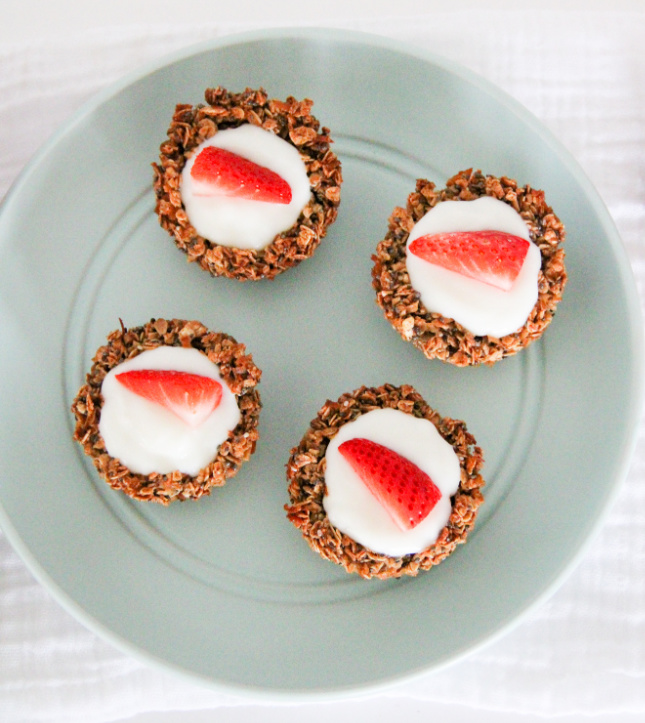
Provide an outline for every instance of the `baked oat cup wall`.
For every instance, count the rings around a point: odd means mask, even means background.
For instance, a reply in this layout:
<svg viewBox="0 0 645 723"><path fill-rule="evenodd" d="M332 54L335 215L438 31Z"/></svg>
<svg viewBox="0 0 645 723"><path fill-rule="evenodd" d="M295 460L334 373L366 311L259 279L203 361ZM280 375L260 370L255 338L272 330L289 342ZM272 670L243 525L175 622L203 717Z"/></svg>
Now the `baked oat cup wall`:
<svg viewBox="0 0 645 723"><path fill-rule="evenodd" d="M225 333L211 331L198 321L154 319L142 326L118 329L109 335L106 344L97 350L90 370L71 407L76 420L74 439L79 442L103 479L112 487L138 500L156 502L166 505L175 500L197 499L210 493L211 489L225 484L254 453L258 437L258 427L261 403L257 387L262 374L243 345ZM222 379L236 399L239 410L239 422L220 445L214 458L194 475L178 472L140 474L132 471L117 458L110 455L99 429L104 398L101 389L106 375L122 363L132 360L145 352L166 347L196 350L218 367Z"/></svg>
<svg viewBox="0 0 645 723"><path fill-rule="evenodd" d="M311 114L312 100L299 101L290 96L284 101L269 98L263 89L234 93L218 87L205 90L205 103L194 106L183 104L177 105L168 132L168 139L161 144L159 162L153 164L157 214L161 225L173 238L179 249L213 276L222 276L242 281L270 279L311 257L337 216L342 178L340 161L332 151L329 131ZM199 234L191 223L182 202L180 183L182 170L197 147L223 130L236 128L249 124L271 132L297 149L304 164L309 181L311 195L295 223L275 236L273 241L261 249L238 248L217 243Z"/></svg>
<svg viewBox="0 0 645 723"><path fill-rule="evenodd" d="M285 505L288 519L299 529L308 544L325 559L342 566L348 572L367 578L389 579L405 575L416 576L420 570L427 570L441 562L466 540L475 523L478 510L483 501L482 489L484 481L480 473L483 465L482 452L462 421L442 417L430 407L414 388L406 385L399 387L387 384L376 388L364 387L343 395L335 402L329 401L322 407L299 443L292 451L287 466L289 504ZM397 410L414 418L431 422L444 440L453 448L459 461L458 488L451 497L449 519L434 542L419 552L397 555L376 553L331 524L324 505L327 489L325 480L326 454L330 444L345 425L372 411L383 409Z"/></svg>
<svg viewBox="0 0 645 723"><path fill-rule="evenodd" d="M406 208L395 208L390 217L387 235L378 245L373 259L372 280L377 302L386 318L403 339L413 344L429 359L438 359L461 367L480 364L490 365L523 349L541 337L552 320L563 293L567 278L561 245L565 238L564 226L547 203L543 191L520 185L512 179L487 175L469 169L459 173L449 180L444 189L438 191L433 183L423 179L417 180L416 189L409 197ZM526 321L517 331L499 336L474 334L453 319L426 308L420 299L420 294L412 285L406 262L406 244L414 225L441 202L473 201L485 197L498 199L514 209L526 224L531 241L539 248L541 259L537 280L537 300Z"/></svg>

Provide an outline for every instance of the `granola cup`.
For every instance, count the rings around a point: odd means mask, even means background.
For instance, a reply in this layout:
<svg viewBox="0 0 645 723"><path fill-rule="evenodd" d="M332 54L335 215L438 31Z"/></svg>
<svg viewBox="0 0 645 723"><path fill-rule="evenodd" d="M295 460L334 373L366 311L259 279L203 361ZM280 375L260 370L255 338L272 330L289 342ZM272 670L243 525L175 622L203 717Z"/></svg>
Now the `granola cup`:
<svg viewBox="0 0 645 723"><path fill-rule="evenodd" d="M324 558L344 567L347 572L357 574L364 578L390 579L405 575L416 576L420 570L426 570L440 563L465 541L475 522L478 509L483 501L481 490L485 482L479 473L484 461L482 453L463 422L442 417L430 407L413 387L406 385L399 387L387 384L376 388L363 387L341 396L337 402L327 401L311 424L298 446L293 449L287 467L288 492L291 504L284 505L288 519L298 528L309 545ZM451 499L452 511L448 522L439 535L436 542L421 552L395 557L376 553L362 545L332 525L327 517L323 504L326 491L325 475L327 447L343 425L354 420L362 414L380 408L392 408L432 422L442 436L453 448L458 456L461 472L459 488Z"/></svg>
<svg viewBox="0 0 645 723"><path fill-rule="evenodd" d="M261 403L257 388L261 374L243 345L227 334L213 332L197 321L154 319L143 326L117 330L108 335L107 344L97 350L90 372L73 402L71 409L76 419L74 439L80 443L101 476L110 486L137 500L155 502L166 505L175 500L197 499L210 493L211 488L224 485L229 478L233 477L254 452L258 437L258 426ZM221 376L236 397L242 419L226 441L220 446L216 457L194 477L177 471L167 474L152 473L147 475L135 473L108 453L99 430L102 402L101 385L108 372L119 364L145 351L162 346L173 346L198 349L219 367Z"/></svg>
<svg viewBox="0 0 645 723"><path fill-rule="evenodd" d="M409 195L406 208L395 208L390 217L387 235L378 245L373 259L372 284L376 292L376 300L387 319L404 340L410 342L430 359L437 359L462 367L480 364L490 365L521 350L540 337L553 318L567 281L562 244L565 238L565 231L562 223L545 202L544 192L527 186L521 187L514 180L504 177L485 176L479 171L469 169L459 173L449 180L444 190L436 190L434 183L421 179L417 181L415 192ZM538 299L525 324L516 332L500 337L474 335L457 322L429 310L421 303L418 292L411 285L406 265L406 242L413 227L426 213L440 202L451 200L473 200L487 195L507 203L520 214L528 226L531 239L539 248L542 260L538 280Z"/></svg>
<svg viewBox="0 0 645 723"><path fill-rule="evenodd" d="M271 279L312 255L337 216L342 178L340 161L330 149L329 128L320 128L319 121L310 113L313 102L307 99L301 101L289 96L285 101L270 100L263 89L232 93L220 87L205 90L205 104L194 105L177 104L168 133L168 139L161 145L159 162L153 164L156 210L161 226L170 233L179 249L186 253L189 261L196 262L213 276L222 276L242 281ZM310 183L311 197L294 225L280 233L268 246L259 250L230 247L215 243L199 235L189 221L181 199L180 176L185 163L199 144L214 136L220 130L237 127L247 123L253 124L276 134L296 148L304 162Z"/></svg>

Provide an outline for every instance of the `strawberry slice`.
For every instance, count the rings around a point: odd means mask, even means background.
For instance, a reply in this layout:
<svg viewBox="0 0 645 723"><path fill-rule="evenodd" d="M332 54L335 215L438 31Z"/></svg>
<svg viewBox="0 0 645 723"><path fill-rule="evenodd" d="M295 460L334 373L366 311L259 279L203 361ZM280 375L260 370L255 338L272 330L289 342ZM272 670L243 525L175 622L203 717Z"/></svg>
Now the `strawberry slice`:
<svg viewBox="0 0 645 723"><path fill-rule="evenodd" d="M227 150L212 146L207 146L197 156L190 172L193 179L203 185L201 189L196 189L196 195L213 196L228 196L251 200L284 204L289 204L292 199L291 187L282 177L270 169Z"/></svg>
<svg viewBox="0 0 645 723"><path fill-rule="evenodd" d="M339 451L375 497L386 510L400 529L404 531L413 529L429 514L441 497L441 492L428 475L409 460L390 449L365 438L353 438L339 445Z"/></svg>
<svg viewBox="0 0 645 723"><path fill-rule="evenodd" d="M414 240L409 247L410 252L426 261L503 290L507 291L511 289L519 273L529 249L529 240L504 232L486 230L474 232L449 232L425 235Z"/></svg>
<svg viewBox="0 0 645 723"><path fill-rule="evenodd" d="M209 416L220 403L222 395L222 385L212 378L181 371L141 369L116 374L116 379L132 392L148 400L165 407L191 427L197 427Z"/></svg>

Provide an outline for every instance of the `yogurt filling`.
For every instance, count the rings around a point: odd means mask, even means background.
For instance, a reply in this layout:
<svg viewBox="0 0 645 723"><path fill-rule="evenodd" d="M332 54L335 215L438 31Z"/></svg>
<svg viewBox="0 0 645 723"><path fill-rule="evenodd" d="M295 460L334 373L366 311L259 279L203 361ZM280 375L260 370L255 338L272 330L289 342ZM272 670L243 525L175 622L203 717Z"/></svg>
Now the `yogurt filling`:
<svg viewBox="0 0 645 723"><path fill-rule="evenodd" d="M475 335L499 337L515 332L525 324L538 299L538 274L541 267L541 254L539 248L532 242L515 283L509 291L505 291L427 262L408 251L410 244L416 239L424 235L444 232L493 230L506 232L531 241L528 227L522 218L511 206L495 198L485 196L472 201L446 201L438 204L414 225L406 245L406 264L412 286L420 295L421 301L428 310L455 320Z"/></svg>
<svg viewBox="0 0 645 723"><path fill-rule="evenodd" d="M226 440L242 418L235 397L222 378L216 365L197 349L176 347L159 347L144 352L112 369L105 377L101 389L103 400L99 428L109 454L118 459L133 472L141 474L159 473L166 474L177 470L193 477L214 459L221 444ZM116 374L135 369L158 369L182 371L213 378L222 384L222 397L218 406L202 424L196 427L189 426L167 409L136 394L125 387L116 378Z"/></svg>
<svg viewBox="0 0 645 723"><path fill-rule="evenodd" d="M238 127L222 130L198 146L182 170L180 187L182 199L188 218L198 234L214 243L229 247L259 250L271 243L277 235L293 226L310 198L310 184L305 165L297 149L274 133L250 124L245 124ZM232 197L199 195L200 184L192 178L190 171L199 152L208 145L222 148L270 169L280 175L291 186L292 198L289 204L271 203Z"/></svg>
<svg viewBox="0 0 645 723"><path fill-rule="evenodd" d="M439 433L433 423L425 419L420 419L395 409L378 409L366 413L342 427L329 445L326 454L325 480L327 493L323 500L323 506L331 523L354 540L375 552L395 557L420 552L435 542L441 530L448 522L452 508L450 497L455 494L459 486L461 471L458 457L453 448ZM355 437L366 438L385 446L407 458L430 476L442 493L442 497L424 520L411 530L404 531L399 528L338 450L341 443Z"/></svg>

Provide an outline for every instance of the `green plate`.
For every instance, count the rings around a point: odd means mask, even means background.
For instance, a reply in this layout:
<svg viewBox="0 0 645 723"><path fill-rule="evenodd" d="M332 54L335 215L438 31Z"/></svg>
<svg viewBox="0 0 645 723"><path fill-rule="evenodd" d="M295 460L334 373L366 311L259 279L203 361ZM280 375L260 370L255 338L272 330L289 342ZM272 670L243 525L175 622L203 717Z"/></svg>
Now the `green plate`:
<svg viewBox="0 0 645 723"><path fill-rule="evenodd" d="M76 618L124 651L222 690L277 700L319 699L375 690L449 664L506 631L553 590L580 557L627 471L643 397L641 320L629 264L615 228L599 197L572 158L533 117L503 93L459 66L383 38L345 32L298 29L251 33L191 48L108 89L82 108L33 159L9 193L0 211L1 333L0 525L34 574ZM471 540L443 564L418 578L386 582L361 580L313 554L285 517L285 462L321 405L358 386L412 383L441 414L465 420L485 452L486 502ZM377 308L370 282L371 254L386 231L390 210L404 203L419 176L439 182L470 166L540 188L568 228L566 247L570 280L556 319L538 344L492 368L457 369L425 358L398 337ZM339 218L314 257L270 283L242 284L212 277L187 261L155 220L151 169L176 103L200 103L205 88L218 84L233 90L263 86L271 97L312 97L315 115L330 128L345 174ZM153 316L197 319L244 342L263 371L261 437L257 452L234 480L202 501L162 507L133 502L101 482L73 439L70 405L97 348L113 328L142 324Z"/></svg>

